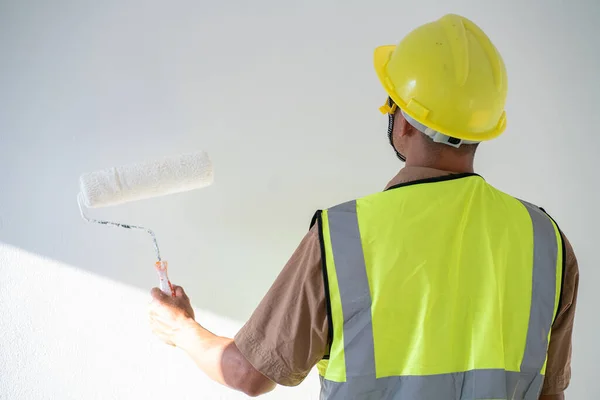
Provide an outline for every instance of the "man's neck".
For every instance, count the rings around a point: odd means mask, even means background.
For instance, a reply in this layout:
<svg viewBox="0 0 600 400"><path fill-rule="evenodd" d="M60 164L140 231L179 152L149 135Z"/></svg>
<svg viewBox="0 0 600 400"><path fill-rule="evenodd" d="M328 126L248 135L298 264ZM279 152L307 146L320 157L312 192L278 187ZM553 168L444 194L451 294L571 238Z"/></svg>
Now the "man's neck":
<svg viewBox="0 0 600 400"><path fill-rule="evenodd" d="M434 160L423 157L415 156L407 157L406 164L405 162L406 167L422 167L458 173L473 173L474 171L473 159L471 158L448 156L442 154Z"/></svg>
<svg viewBox="0 0 600 400"><path fill-rule="evenodd" d="M388 183L385 188L386 190L394 186L416 181L421 180L436 178L448 175L454 174L454 171L447 171L426 167L418 167L404 166Z"/></svg>

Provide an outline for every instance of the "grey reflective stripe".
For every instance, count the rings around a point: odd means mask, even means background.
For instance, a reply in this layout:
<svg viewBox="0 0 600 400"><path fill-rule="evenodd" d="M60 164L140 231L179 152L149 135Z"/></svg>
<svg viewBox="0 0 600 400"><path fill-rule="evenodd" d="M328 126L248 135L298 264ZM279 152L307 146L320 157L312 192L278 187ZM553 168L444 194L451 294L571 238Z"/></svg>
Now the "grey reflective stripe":
<svg viewBox="0 0 600 400"><path fill-rule="evenodd" d="M352 400L356 399L391 400L477 400L485 399L492 400L539 400L538 389L542 386L544 377L540 374L526 374L495 369L491 370L482 369L458 373L422 376L396 376L377 379L377 387L366 392L360 381L353 380L343 383L332 382L321 378L321 399L325 400L334 399L343 399Z"/></svg>
<svg viewBox="0 0 600 400"><path fill-rule="evenodd" d="M534 242L534 252L532 286L532 296L528 329L525 351L521 366L521 372L536 372L540 371L546 359L548 343L547 339L553 322L554 316L556 288L556 273L558 245L554 226L547 215L537 207L526 202L521 201L528 211L532 221Z"/></svg>
<svg viewBox="0 0 600 400"><path fill-rule="evenodd" d="M328 217L332 251L335 265L344 319L344 341L346 372L348 379L364 377L365 372L370 379L368 381L375 385L375 371L374 348L371 309L371 298L369 284L367 278L363 249L361 242L356 209L356 202L352 201L335 207L328 211Z"/></svg>
<svg viewBox="0 0 600 400"><path fill-rule="evenodd" d="M537 400L544 380L541 372L547 353L547 338L553 321L556 284L557 245L555 229L549 217L536 207L522 201L532 220L534 243L532 297L528 330L524 355L520 372L509 372L502 370L477 370L455 373L421 376L398 376L376 379L371 309L371 298L358 222L356 202L352 201L328 210L329 233L342 306L346 376L346 382L340 383L322 379L321 399L349 399L440 400L469 400L492 399Z"/></svg>

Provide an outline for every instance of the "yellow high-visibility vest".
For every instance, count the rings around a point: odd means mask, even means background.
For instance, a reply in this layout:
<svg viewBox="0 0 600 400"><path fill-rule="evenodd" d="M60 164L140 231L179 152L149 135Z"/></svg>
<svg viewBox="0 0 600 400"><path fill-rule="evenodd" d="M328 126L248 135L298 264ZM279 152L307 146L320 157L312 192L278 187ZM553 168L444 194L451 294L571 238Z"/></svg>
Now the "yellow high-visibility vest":
<svg viewBox="0 0 600 400"><path fill-rule="evenodd" d="M558 226L542 209L498 191L477 174L459 174L405 184L319 212L319 218L331 336L330 358L318 364L321 381L321 399L468 400L491 399L538 400L544 379L551 328L558 309L562 283L564 245Z"/></svg>

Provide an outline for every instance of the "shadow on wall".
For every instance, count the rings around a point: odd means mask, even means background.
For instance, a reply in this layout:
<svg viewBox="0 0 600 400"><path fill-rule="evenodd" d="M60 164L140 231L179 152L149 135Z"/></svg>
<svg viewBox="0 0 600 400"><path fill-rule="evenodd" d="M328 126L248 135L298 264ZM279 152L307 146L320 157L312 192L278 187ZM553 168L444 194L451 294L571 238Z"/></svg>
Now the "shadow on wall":
<svg viewBox="0 0 600 400"><path fill-rule="evenodd" d="M381 188L387 175L372 181L373 169L360 167L350 188L339 190L344 164L331 166L332 149L353 136L351 153L363 147L372 122L381 120L376 110L367 112L371 117L352 122L352 133L333 114L346 105L332 103L331 99L318 93L331 93L342 98L371 89L378 104L382 91L367 79L350 87L344 84L351 76L331 74L340 62L351 64L356 57L367 61L371 57L356 49L359 44L370 51L376 40L355 29L355 20L342 18L336 5L312 1L290 12L290 7L268 1L234 7L216 2L210 4L174 3L167 6L149 3L108 1L101 4L58 1L51 5L9 2L0 6L0 44L3 56L0 98L0 184L0 241L148 291L157 284L151 240L142 233L85 224L78 215L76 200L78 178L81 173L193 150L207 150L216 163L216 185L205 190L94 211L92 217L148 226L156 232L164 257L169 261L172 280L186 287L196 305L242 321L254 308L305 233L315 210L352 197L366 187ZM290 76L302 77L292 89L283 93L281 82L288 82ZM358 110L367 110L368 96L363 96L354 103ZM331 33L332 16L339 22L339 29ZM365 62L365 76L373 77L370 65ZM311 20L311 29L306 31L306 21ZM351 32L357 40L346 40Z"/></svg>
<svg viewBox="0 0 600 400"><path fill-rule="evenodd" d="M88 217L144 226L152 229L156 234L163 258L169 262L169 276L174 283L184 286L196 306L239 321L245 321L264 295L307 231L314 211L351 197L359 189L366 193L374 180L366 178L363 183L350 186L334 177L345 175L336 168L318 178L308 177L302 170L288 172L283 166L278 172L291 178L274 186L270 182L275 174L270 166L273 161L266 155L261 162L250 155L231 154L229 146L202 137L187 141L190 145L180 144L160 148L157 143L154 149L130 154L124 150L117 152L98 146L93 154L76 153L69 159L59 160L52 145L28 147L25 138L16 138L3 142L1 162L17 166L12 173L4 176L0 193L0 241L26 250L147 291L159 284L154 266L156 259L151 237L145 232L87 223L80 216L77 202L78 180L81 173L131 162L148 160L198 149L207 149L215 165L215 183L207 188L110 207L86 210ZM24 163L17 149L25 149L35 165ZM54 137L55 142L66 143L66 137ZM72 148L86 148L81 139ZM254 169L242 168L254 162ZM110 140L102 144L110 147ZM345 192L337 189L346 186Z"/></svg>
<svg viewBox="0 0 600 400"><path fill-rule="evenodd" d="M242 399L247 397L214 382L198 370L184 352L166 345L156 338L149 329L146 311L148 296L141 290L23 250L0 242L0 303L3 308L0 329L0 398L36 400L47 399L163 399L167 398L188 399ZM299 388L280 388L264 398L306 399L318 397L318 379L314 374ZM195 311L208 329L230 336L236 333L240 323L199 308Z"/></svg>
<svg viewBox="0 0 600 400"><path fill-rule="evenodd" d="M100 209L85 210L89 217L145 226L155 230L163 258L169 262L169 273L172 281L185 287L195 305L241 321L245 320L268 288L308 228L311 211L285 216L288 212L280 204L287 204L293 209L293 192L282 197L261 195L242 184L230 185L247 194L242 196L223 190L223 185L216 184L210 188ZM87 223L80 217L76 200L77 186L76 165L69 165L69 174L53 174L51 180L40 180L29 185L24 184L10 196L4 194L1 199L0 240L27 250L149 291L158 281L154 268L155 254L151 237L145 232ZM21 182L30 182L37 177L22 172ZM271 213L262 212L266 207Z"/></svg>

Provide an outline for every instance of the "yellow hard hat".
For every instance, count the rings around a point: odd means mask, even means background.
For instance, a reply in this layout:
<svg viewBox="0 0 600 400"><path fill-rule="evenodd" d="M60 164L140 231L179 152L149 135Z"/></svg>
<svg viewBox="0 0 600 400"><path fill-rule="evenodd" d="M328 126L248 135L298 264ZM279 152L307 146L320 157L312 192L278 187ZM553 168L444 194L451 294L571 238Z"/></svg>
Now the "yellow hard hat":
<svg viewBox="0 0 600 400"><path fill-rule="evenodd" d="M505 105L507 92L507 77L505 65L500 54L485 33L471 21L461 16L449 14L436 21L420 26L407 35L397 46L383 46L376 49L374 60L376 72L389 96L405 114L431 130L459 139L478 142L492 139L503 133L506 123ZM392 112L390 105L386 104L380 109L384 113Z"/></svg>

